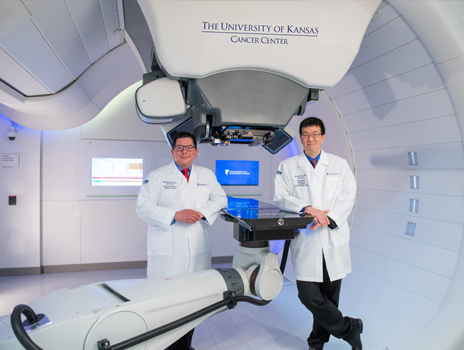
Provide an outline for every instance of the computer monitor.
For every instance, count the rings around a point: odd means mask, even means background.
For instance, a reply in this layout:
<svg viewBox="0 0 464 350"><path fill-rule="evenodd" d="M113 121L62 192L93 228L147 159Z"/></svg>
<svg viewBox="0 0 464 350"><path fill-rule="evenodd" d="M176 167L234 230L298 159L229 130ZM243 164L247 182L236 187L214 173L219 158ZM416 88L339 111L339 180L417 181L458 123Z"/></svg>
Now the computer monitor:
<svg viewBox="0 0 464 350"><path fill-rule="evenodd" d="M218 181L221 185L228 186L234 186L232 185L241 186L259 186L259 161L227 160L216 160L216 176Z"/></svg>
<svg viewBox="0 0 464 350"><path fill-rule="evenodd" d="M91 186L140 186L143 181L143 159L139 158L91 158Z"/></svg>

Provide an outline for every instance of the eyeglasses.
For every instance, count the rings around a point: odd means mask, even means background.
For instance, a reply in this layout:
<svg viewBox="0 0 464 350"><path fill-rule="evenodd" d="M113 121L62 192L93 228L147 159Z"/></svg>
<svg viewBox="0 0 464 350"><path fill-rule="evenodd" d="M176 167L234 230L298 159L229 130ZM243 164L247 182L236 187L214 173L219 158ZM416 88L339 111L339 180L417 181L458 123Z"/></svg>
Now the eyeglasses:
<svg viewBox="0 0 464 350"><path fill-rule="evenodd" d="M309 137L313 137L311 138L316 139L320 137L321 135L321 133L314 133L310 134L308 133L304 133L301 137L304 139L308 139Z"/></svg>
<svg viewBox="0 0 464 350"><path fill-rule="evenodd" d="M185 149L184 148L188 151L186 152L191 152L195 150L196 147L193 145L181 146L183 145L177 145L172 148L176 150L176 151L181 152Z"/></svg>

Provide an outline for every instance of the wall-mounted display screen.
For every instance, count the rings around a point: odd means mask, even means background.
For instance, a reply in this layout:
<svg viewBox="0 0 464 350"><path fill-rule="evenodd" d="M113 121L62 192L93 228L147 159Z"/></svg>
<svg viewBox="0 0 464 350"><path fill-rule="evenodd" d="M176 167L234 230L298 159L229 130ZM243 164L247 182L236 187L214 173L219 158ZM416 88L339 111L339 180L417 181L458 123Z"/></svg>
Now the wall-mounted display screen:
<svg viewBox="0 0 464 350"><path fill-rule="evenodd" d="M91 186L141 186L143 179L143 159L125 158L92 158L91 163Z"/></svg>
<svg viewBox="0 0 464 350"><path fill-rule="evenodd" d="M218 182L222 185L252 185L256 186L259 185L259 161L248 161L226 160L216 160L216 175Z"/></svg>

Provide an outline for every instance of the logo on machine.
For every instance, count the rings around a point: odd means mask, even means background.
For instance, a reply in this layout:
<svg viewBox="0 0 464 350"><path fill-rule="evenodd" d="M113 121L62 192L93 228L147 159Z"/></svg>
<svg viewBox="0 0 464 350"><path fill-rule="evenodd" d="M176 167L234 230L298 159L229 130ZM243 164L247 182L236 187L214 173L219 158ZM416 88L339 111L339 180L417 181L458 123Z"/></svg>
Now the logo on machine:
<svg viewBox="0 0 464 350"><path fill-rule="evenodd" d="M215 22L201 21L201 32L209 34L219 34L228 35L231 42L236 43L261 44L268 44L287 45L291 44L291 37L308 37L317 38L319 34L319 27L292 25L294 24L278 25L254 24L231 23L225 22Z"/></svg>
<svg viewBox="0 0 464 350"><path fill-rule="evenodd" d="M235 170L225 169L225 174L228 175L250 175L250 172L249 172L245 170Z"/></svg>

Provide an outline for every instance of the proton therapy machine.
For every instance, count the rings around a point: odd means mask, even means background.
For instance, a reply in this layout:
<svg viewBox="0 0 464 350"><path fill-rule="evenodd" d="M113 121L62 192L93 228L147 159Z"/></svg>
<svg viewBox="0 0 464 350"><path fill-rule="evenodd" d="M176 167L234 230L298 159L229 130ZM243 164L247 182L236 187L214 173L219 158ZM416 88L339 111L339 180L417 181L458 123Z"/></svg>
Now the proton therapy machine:
<svg viewBox="0 0 464 350"><path fill-rule="evenodd" d="M141 121L150 124L160 124L170 144L178 131L190 131L201 142L227 146L236 143L260 146L275 154L292 140L294 133L287 125L294 115L303 115L307 101L317 100L320 90L333 86L346 74L358 51L365 31L381 0L370 1L354 0L326 1L179 1L137 0L152 37L154 46L152 71L143 76L143 85L135 92L136 108ZM234 307L238 301L264 306L278 294L282 286L286 255L279 267L276 255L270 251L268 241L277 240L291 240L298 229L307 227L312 221L311 217L281 211L275 206L253 200L229 200L229 205L220 216L234 225L233 236L241 243L234 257L232 269L216 269L154 281L145 279L114 281L91 284L71 290L60 290L42 297L26 305L18 305L9 316L0 317L0 348L5 350L26 349L83 349L88 350L119 349L164 349L205 319L217 313Z"/></svg>

